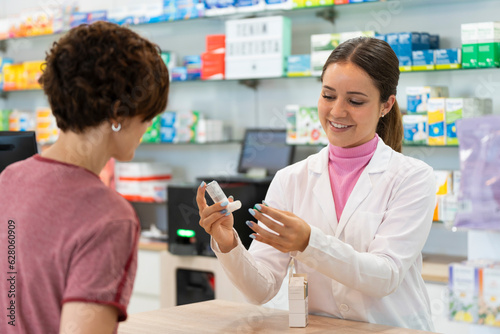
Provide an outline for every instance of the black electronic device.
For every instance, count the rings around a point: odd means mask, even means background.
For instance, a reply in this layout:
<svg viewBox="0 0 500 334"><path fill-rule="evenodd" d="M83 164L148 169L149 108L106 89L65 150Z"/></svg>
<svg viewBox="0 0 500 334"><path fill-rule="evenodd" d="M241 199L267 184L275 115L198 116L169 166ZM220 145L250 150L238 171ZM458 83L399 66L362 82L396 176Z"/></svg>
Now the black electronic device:
<svg viewBox="0 0 500 334"><path fill-rule="evenodd" d="M37 146L35 132L31 131L0 131L0 173L9 165L15 162L26 159L37 153Z"/></svg>
<svg viewBox="0 0 500 334"><path fill-rule="evenodd" d="M178 185L172 184L167 187L168 197L168 204L167 208L168 212L168 229L169 251L174 254L179 255L190 255L215 256L210 247L210 236L199 224L199 210L196 201L196 194L198 189L198 185ZM235 199L241 200L242 208L233 212L234 220L234 227L238 234L244 246L248 249L252 240L249 236L253 231L244 223L248 220L254 219L247 210L252 207L257 203L263 200L259 195L256 188L252 184L230 183L224 183L219 185L227 196L233 195ZM206 198L208 205L214 204L207 193Z"/></svg>
<svg viewBox="0 0 500 334"><path fill-rule="evenodd" d="M249 128L251 129L246 129L240 155L238 167L238 173L247 174L256 169L265 170L266 175L273 175L279 170L287 166L292 163L295 146L286 144L286 129Z"/></svg>

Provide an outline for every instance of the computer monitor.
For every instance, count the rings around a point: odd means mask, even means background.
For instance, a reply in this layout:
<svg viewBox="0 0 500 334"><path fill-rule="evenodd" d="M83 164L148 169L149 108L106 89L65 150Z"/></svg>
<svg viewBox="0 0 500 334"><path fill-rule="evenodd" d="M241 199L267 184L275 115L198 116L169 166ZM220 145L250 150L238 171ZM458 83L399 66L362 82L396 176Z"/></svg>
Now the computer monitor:
<svg viewBox="0 0 500 334"><path fill-rule="evenodd" d="M13 131L0 131L0 173L9 165L13 163L30 157L37 153L37 146L35 132L31 131L23 131L19 132Z"/></svg>
<svg viewBox="0 0 500 334"><path fill-rule="evenodd" d="M246 129L238 166L238 173L247 173L253 169L265 169L268 175L273 175L279 170L287 166L292 163L294 151L294 146L286 144L286 129Z"/></svg>

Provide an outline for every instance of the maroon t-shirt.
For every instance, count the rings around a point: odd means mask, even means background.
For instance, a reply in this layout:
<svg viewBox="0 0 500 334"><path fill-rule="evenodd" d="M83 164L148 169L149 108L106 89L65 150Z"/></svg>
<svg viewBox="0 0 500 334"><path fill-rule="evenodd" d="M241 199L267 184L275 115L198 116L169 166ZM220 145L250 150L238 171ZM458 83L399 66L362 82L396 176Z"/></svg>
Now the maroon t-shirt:
<svg viewBox="0 0 500 334"><path fill-rule="evenodd" d="M140 225L132 206L113 190L105 186L97 176L86 169L37 156L11 165L0 174L0 307L1 311L0 333L58 333L62 307L65 302L78 301L116 306L119 311L119 320L124 321L127 316L126 310L131 294L137 266L137 256Z"/></svg>

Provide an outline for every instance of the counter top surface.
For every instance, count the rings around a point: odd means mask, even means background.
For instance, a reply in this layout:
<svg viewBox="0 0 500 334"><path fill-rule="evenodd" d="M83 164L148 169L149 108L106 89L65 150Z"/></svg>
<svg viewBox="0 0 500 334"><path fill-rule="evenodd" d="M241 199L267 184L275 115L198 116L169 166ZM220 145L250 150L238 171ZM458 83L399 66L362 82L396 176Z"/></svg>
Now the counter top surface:
<svg viewBox="0 0 500 334"><path fill-rule="evenodd" d="M288 311L267 308L250 304L238 303L221 300L211 300L204 302L196 303L129 315L128 320L119 324L118 334L189 333L219 334L230 333L264 333L268 334L279 333L313 333L362 334L367 333L390 334L421 334L429 332L387 326L311 315L309 317L309 325L305 328L289 328Z"/></svg>
<svg viewBox="0 0 500 334"><path fill-rule="evenodd" d="M139 250L159 251L166 251L169 243L157 241L152 241L145 239L140 239L139 244Z"/></svg>

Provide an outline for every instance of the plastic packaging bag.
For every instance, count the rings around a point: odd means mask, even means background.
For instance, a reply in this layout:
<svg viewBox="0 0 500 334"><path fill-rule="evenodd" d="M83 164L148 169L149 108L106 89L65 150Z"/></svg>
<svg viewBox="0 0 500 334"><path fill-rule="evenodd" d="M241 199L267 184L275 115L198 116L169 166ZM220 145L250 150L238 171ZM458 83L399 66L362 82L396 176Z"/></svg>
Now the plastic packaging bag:
<svg viewBox="0 0 500 334"><path fill-rule="evenodd" d="M459 140L459 150L461 173L462 177L458 197L458 210L454 225L460 227L474 229L500 230L500 116L484 116L484 117L464 119L457 122L457 133Z"/></svg>

